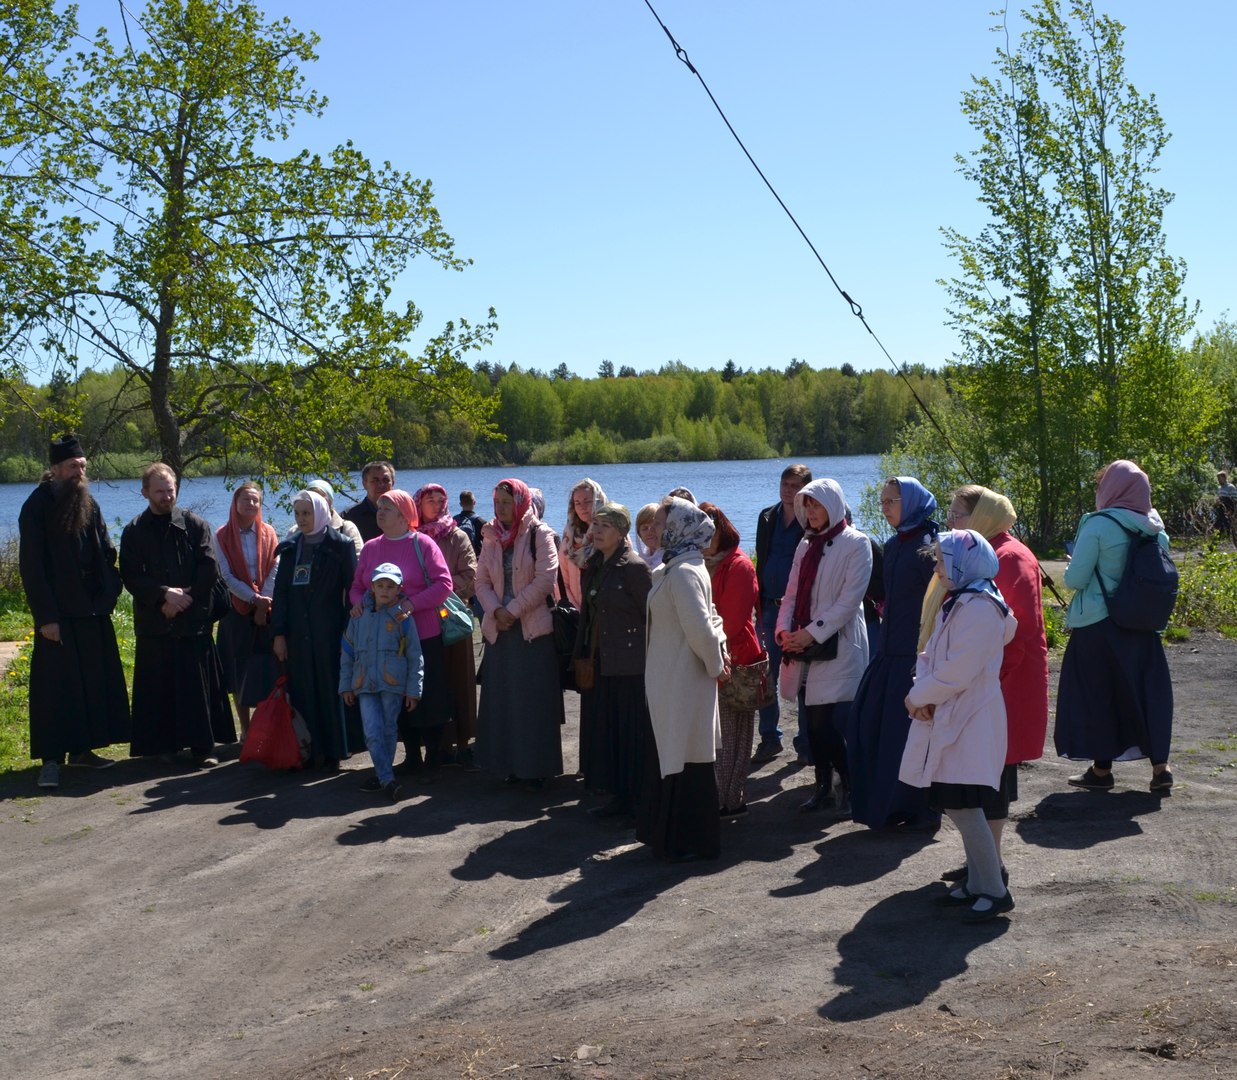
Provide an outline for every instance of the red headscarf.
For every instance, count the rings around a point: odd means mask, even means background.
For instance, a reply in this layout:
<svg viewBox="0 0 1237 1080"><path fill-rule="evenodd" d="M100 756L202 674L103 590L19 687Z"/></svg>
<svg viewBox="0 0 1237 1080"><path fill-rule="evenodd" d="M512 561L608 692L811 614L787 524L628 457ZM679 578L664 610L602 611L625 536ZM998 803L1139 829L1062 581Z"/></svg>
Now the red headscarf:
<svg viewBox="0 0 1237 1080"><path fill-rule="evenodd" d="M432 520L426 521L422 512L422 505L425 495L435 492L443 494L444 500L448 498L446 489L441 485L431 483L424 485L416 490L413 495L421 520L420 530L422 534L436 540L440 537L453 532L457 524L450 512L448 503L444 501L442 512L438 517Z"/></svg>
<svg viewBox="0 0 1237 1080"><path fill-rule="evenodd" d="M531 510L531 493L529 487L523 482L517 479L506 479L499 482L495 489L504 484L509 485L513 493L514 503L512 522L510 526L503 525L496 515L491 523L496 532L502 548L507 549L512 547L525 517Z"/></svg>
<svg viewBox="0 0 1237 1080"><path fill-rule="evenodd" d="M416 531L419 526L419 516L416 502L409 493L401 489L393 489L380 496L380 500L386 499L392 502L406 523L410 531Z"/></svg>
<svg viewBox="0 0 1237 1080"><path fill-rule="evenodd" d="M256 593L260 594L262 586L275 563L275 552L278 542L277 535L272 527L263 522L260 505L253 525L257 539L257 581L249 581L249 570L240 539L241 527L238 517L236 503L242 491L247 489L241 486L232 496L228 522L219 528L216 533L218 545L235 577L250 584ZM248 615L255 605L230 594L233 607L239 614Z"/></svg>

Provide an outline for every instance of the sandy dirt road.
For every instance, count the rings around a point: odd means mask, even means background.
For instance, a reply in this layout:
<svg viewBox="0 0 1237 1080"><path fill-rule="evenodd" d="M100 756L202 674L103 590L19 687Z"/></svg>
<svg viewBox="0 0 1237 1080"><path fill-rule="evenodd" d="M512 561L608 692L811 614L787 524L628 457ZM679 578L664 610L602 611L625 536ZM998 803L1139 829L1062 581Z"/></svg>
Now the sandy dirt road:
<svg viewBox="0 0 1237 1080"><path fill-rule="evenodd" d="M1010 918L971 928L932 902L941 872L960 863L961 842L947 826L935 837L881 833L796 812L811 777L782 758L756 772L749 784L750 815L727 823L718 863L675 868L651 861L622 826L589 818L579 780L564 777L544 791L508 788L489 775L449 770L393 807L356 790L368 759L356 757L340 775L271 775L230 762L210 772L178 772L137 760L100 772L69 770L57 795L38 796L32 769L0 778L0 840L6 893L0 951L0 1048L6 1076L23 1078L266 1077L879 1077L1237 1077L1237 645L1207 634L1168 650L1176 688L1175 792L1164 800L1147 792L1147 763L1118 764L1118 789L1104 795L1069 789L1064 778L1078 768L1051 756L1023 769L1005 850L1017 907ZM571 694L567 763L575 763L576 705Z"/></svg>

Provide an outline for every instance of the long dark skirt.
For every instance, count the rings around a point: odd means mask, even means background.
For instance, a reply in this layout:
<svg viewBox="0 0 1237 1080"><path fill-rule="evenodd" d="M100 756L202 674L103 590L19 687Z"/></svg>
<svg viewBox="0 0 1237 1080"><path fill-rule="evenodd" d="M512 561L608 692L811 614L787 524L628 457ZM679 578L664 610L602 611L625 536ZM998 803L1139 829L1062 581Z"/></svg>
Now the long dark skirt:
<svg viewBox="0 0 1237 1080"><path fill-rule="evenodd" d="M477 687L475 657L472 638L468 638L444 647L444 656L452 706L452 719L447 725L443 738L443 745L463 748L475 737L477 714Z"/></svg>
<svg viewBox="0 0 1237 1080"><path fill-rule="evenodd" d="M868 665L849 710L845 738L849 764L853 821L877 828L897 824L927 825L940 817L928 808L927 789L914 788L900 781L898 776L911 722L904 701L913 684L915 661L914 656L881 654Z"/></svg>
<svg viewBox="0 0 1237 1080"><path fill-rule="evenodd" d="M236 742L235 727L223 688L221 669L213 639L207 634L187 637L140 636L136 638L133 683L133 728L131 755L138 756L171 753L187 748L205 753L216 743Z"/></svg>
<svg viewBox="0 0 1237 1080"><path fill-rule="evenodd" d="M623 676L598 676L594 689L582 693L580 699L580 769L586 789L610 792L614 797L635 803L642 785L645 767L645 731L650 727L643 674Z"/></svg>
<svg viewBox="0 0 1237 1080"><path fill-rule="evenodd" d="M270 694L278 673L277 664L272 651L272 636L269 626L257 626L250 615L242 615L234 609L226 614L218 625L217 645L225 690L231 694L239 706L254 707Z"/></svg>
<svg viewBox="0 0 1237 1080"><path fill-rule="evenodd" d="M108 615L88 618L59 620L61 642L53 643L36 633L31 658L29 701L31 758L58 760L62 755L79 753L130 740L131 732L129 701L113 626Z"/></svg>
<svg viewBox="0 0 1237 1080"><path fill-rule="evenodd" d="M420 641L424 664L422 695L415 710L401 712L399 724L401 738L415 742L414 732L421 729L440 728L449 721L452 711L452 697L444 654L445 650L440 635Z"/></svg>
<svg viewBox="0 0 1237 1080"><path fill-rule="evenodd" d="M1071 631L1060 673L1055 728L1055 746L1059 756L1080 760L1131 760L1149 757L1153 765L1168 762L1173 720L1173 696L1170 673L1160 636L1152 631L1131 631L1119 627L1109 619Z"/></svg>
<svg viewBox="0 0 1237 1080"><path fill-rule="evenodd" d="M651 723L645 733L645 777L637 809L637 839L650 847L656 856L673 859L685 857L716 858L720 852L720 820L718 812L718 793L714 763L687 763L681 772L662 777Z"/></svg>
<svg viewBox="0 0 1237 1080"><path fill-rule="evenodd" d="M509 630L500 631L494 644L487 643L483 666L474 760L479 767L505 776L512 775L522 779L541 779L562 774L561 726L564 718L564 708L558 673L559 661L551 634L525 641L519 619Z"/></svg>

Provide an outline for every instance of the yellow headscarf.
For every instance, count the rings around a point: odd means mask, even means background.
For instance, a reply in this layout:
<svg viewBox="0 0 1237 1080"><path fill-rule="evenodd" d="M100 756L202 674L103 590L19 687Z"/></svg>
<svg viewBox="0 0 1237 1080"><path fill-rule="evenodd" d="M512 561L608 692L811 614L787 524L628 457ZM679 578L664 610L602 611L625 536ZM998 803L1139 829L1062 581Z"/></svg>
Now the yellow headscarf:
<svg viewBox="0 0 1237 1080"><path fill-rule="evenodd" d="M966 527L976 531L989 540L1003 532L1007 532L1017 520L1016 513L1008 497L983 487ZM918 650L923 650L933 630L936 616L945 598L947 589L935 574L929 585L922 604Z"/></svg>

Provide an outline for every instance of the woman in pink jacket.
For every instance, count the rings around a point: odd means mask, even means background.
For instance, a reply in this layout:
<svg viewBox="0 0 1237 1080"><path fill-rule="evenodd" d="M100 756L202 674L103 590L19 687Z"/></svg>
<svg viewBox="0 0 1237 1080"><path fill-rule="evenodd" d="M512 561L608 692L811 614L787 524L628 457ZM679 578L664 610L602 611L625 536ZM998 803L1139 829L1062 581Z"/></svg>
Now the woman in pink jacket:
<svg viewBox="0 0 1237 1080"><path fill-rule="evenodd" d="M483 609L482 630L486 645L481 674L481 689L474 760L479 767L504 775L508 784L526 780L538 787L562 771L561 726L565 719L550 605L559 563L552 529L536 518L528 486L518 479L506 479L494 488L494 518L482 527L483 543L476 576L476 595Z"/></svg>
<svg viewBox="0 0 1237 1080"><path fill-rule="evenodd" d="M426 779L432 778L437 765L442 733L453 712L441 634L440 608L452 587L452 577L438 545L417 533L419 517L414 498L407 492L395 488L379 498L375 517L382 534L364 544L350 591L353 616L360 614L361 602L378 565L391 562L400 567L403 576L404 610L414 619L424 658L424 693L416 710L400 713L400 734L406 750L405 760L396 770L408 774L421 766L421 744L425 746Z"/></svg>
<svg viewBox="0 0 1237 1080"><path fill-rule="evenodd" d="M997 796L1007 747L1006 714L999 680L1004 647L1015 634L1016 623L994 582L999 562L989 542L973 529L943 532L935 545L936 575L947 588L931 637L917 657L915 678L905 703L911 722L898 779L912 787L929 788L928 806L951 817L963 840L969 872L965 882L939 898L943 904L969 905L962 921L983 922L1014 908L1014 900L1002 880L999 855L983 807Z"/></svg>

